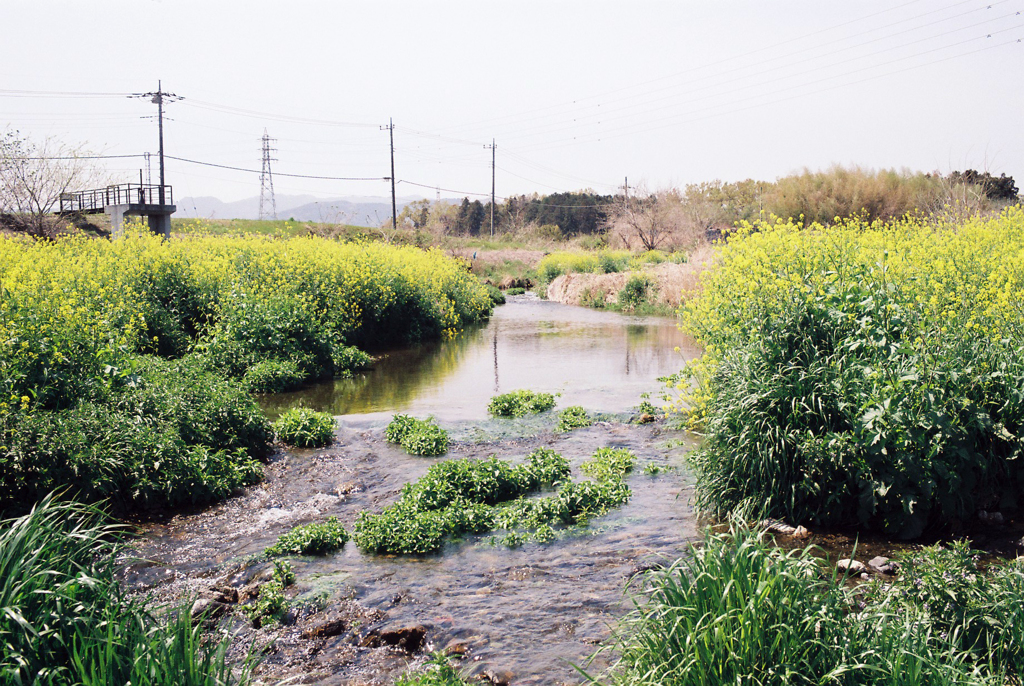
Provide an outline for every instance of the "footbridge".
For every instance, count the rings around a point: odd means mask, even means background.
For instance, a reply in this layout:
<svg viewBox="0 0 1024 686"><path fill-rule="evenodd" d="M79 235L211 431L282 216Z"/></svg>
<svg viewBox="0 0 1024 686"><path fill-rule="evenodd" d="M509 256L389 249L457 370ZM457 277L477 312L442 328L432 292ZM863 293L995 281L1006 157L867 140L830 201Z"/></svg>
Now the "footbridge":
<svg viewBox="0 0 1024 686"><path fill-rule="evenodd" d="M128 183L108 186L103 188L61 194L59 214L93 214L104 213L111 216L112 234L116 238L123 234L123 222L125 216L145 216L150 229L156 234L168 237L170 233L170 217L176 210L173 200L172 186Z"/></svg>

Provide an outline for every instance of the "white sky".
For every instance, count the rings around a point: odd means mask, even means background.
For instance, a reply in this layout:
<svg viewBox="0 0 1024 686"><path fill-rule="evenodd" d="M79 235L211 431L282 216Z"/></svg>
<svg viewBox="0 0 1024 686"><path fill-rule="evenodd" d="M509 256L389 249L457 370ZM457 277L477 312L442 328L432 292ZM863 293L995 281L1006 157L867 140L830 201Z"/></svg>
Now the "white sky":
<svg viewBox="0 0 1024 686"><path fill-rule="evenodd" d="M51 135L105 154L135 154L157 150L155 104L123 95L163 88L186 99L166 106L165 148L168 155L259 171L263 129L276 139L275 188L279 195L387 196L388 182L324 181L283 177L284 173L346 177L389 176L388 133L379 127L394 118L398 195L434 197L435 185L447 196L491 192L491 152L483 145L497 141L497 196L589 188L611 194L627 177L652 189L708 180L771 179L801 170L839 164L942 172L971 167L1024 178L1024 0L635 0L455 1L0 0L0 130L7 126L36 139ZM168 160L167 179L178 197L212 195L228 201L259 194L259 175ZM143 159L106 160L106 166L135 181ZM54 96L46 93L114 93L108 97Z"/></svg>

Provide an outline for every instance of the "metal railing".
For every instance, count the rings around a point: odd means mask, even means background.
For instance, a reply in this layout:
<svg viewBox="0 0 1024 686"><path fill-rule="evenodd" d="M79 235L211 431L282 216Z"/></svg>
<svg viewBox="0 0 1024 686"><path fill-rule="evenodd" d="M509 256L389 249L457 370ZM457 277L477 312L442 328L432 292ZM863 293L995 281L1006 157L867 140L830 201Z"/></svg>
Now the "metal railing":
<svg viewBox="0 0 1024 686"><path fill-rule="evenodd" d="M129 183L109 186L104 188L60 194L60 213L66 213L103 211L104 207L112 205L173 205L173 191L170 185L163 186L146 184Z"/></svg>

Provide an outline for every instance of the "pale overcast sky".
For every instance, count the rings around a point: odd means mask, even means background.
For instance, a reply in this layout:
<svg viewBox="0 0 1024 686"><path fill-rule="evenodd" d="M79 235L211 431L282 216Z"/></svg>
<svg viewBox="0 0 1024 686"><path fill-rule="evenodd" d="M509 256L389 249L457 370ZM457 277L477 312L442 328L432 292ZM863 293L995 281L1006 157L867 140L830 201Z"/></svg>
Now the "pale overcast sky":
<svg viewBox="0 0 1024 686"><path fill-rule="evenodd" d="M53 136L113 156L157 150L156 105L125 95L163 88L185 99L166 106L166 155L259 171L264 128L275 140L276 193L324 196L388 196L387 182L298 179L283 174L381 178L390 175L387 123L393 117L398 195L491 193L491 139L497 143L497 195L584 189L612 194L625 178L653 189L708 180L772 179L803 169L839 164L942 172L970 167L1024 177L1024 0L845 0L505 1L99 0L0 0L5 31L0 46L0 125L34 138ZM177 197L210 195L229 201L259 194L259 175L171 160L166 170ZM135 181L144 159L105 160L107 167Z"/></svg>

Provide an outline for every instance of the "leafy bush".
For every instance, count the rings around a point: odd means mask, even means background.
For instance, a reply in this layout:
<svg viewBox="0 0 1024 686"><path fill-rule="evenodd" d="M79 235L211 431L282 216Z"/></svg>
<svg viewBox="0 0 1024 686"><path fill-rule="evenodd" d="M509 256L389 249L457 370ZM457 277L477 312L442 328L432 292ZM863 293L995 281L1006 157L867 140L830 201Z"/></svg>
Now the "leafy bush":
<svg viewBox="0 0 1024 686"><path fill-rule="evenodd" d="M571 406L562 410L558 416L558 431L563 432L567 432L577 428L582 428L591 426L593 422L590 417L582 406Z"/></svg>
<svg viewBox="0 0 1024 686"><path fill-rule="evenodd" d="M555 405L554 395L526 390L517 390L493 397L489 402L488 411L492 416L521 417L531 413L540 413L551 409Z"/></svg>
<svg viewBox="0 0 1024 686"><path fill-rule="evenodd" d="M509 296L513 296L522 295L526 293L526 289L522 287L511 287L505 290L505 294Z"/></svg>
<svg viewBox="0 0 1024 686"><path fill-rule="evenodd" d="M1024 275L1015 265L1024 257L1024 210L1017 208L991 219L942 228L917 220L868 225L854 219L832 227L806 230L784 222L738 233L723 250L719 267L707 275L701 297L686 304L683 317L689 329L708 346L705 358L694 370L698 381L693 417L703 420L707 441L693 456L698 482L698 506L715 514L761 505L769 516L830 526L860 526L908 537L970 519L979 508L1016 508L1024 491L1024 474L1016 465L1024 451L1020 427L1024 426L1024 341L1015 297L1024 287Z"/></svg>
<svg viewBox="0 0 1024 686"><path fill-rule="evenodd" d="M328 413L320 412L307 408L292 408L284 413L274 424L274 429L280 439L289 444L304 448L310 448L321 447L328 444L333 440L336 423L334 417Z"/></svg>
<svg viewBox="0 0 1024 686"><path fill-rule="evenodd" d="M126 593L117 579L120 530L97 523L102 517L94 510L44 497L28 515L0 523L0 680L6 684L85 684L100 683L170 685L249 684L252 663L232 666L226 659L227 640L211 640L200 624L193 626L188 603L156 615L145 606L145 599Z"/></svg>
<svg viewBox="0 0 1024 686"><path fill-rule="evenodd" d="M354 346L334 345L331 352L333 369L335 377L347 377L352 375L352 372L367 369L371 367L375 361L374 357Z"/></svg>
<svg viewBox="0 0 1024 686"><path fill-rule="evenodd" d="M625 310L630 311L634 310L647 301L650 293L654 286L653 282L649 276L642 274L633 274L626 282L617 295L617 301L620 307Z"/></svg>
<svg viewBox="0 0 1024 686"><path fill-rule="evenodd" d="M416 455L431 456L441 455L447 452L449 444L449 438L447 432L435 424L433 418L425 420L420 420L408 415L399 414L394 416L385 431L385 437L388 442L400 444L407 453Z"/></svg>
<svg viewBox="0 0 1024 686"><path fill-rule="evenodd" d="M331 516L324 522L314 522L296 527L279 537L276 543L266 549L264 554L268 557L275 557L285 555L326 555L342 548L349 539L349 534L339 522L336 517Z"/></svg>
<svg viewBox="0 0 1024 686"><path fill-rule="evenodd" d="M83 401L68 409L0 415L4 459L0 461L0 508L34 502L53 489L63 489L75 497L88 501L109 499L117 509L150 508L190 504L203 504L227 497L241 487L259 481L263 471L253 457L262 457L270 450L271 429L250 396L241 389L205 370L188 358L172 361L141 357L130 360L133 370L115 383L102 402Z"/></svg>
<svg viewBox="0 0 1024 686"><path fill-rule="evenodd" d="M243 375L242 382L246 389L254 393L279 393L299 387L304 383L306 377L302 370L293 361L271 359L255 363Z"/></svg>
<svg viewBox="0 0 1024 686"><path fill-rule="evenodd" d="M16 501L24 507L43 490L43 483L114 497L126 504L159 500L130 490L135 479L118 462L117 446L124 442L135 455L155 449L135 467L191 455L196 465L211 455L261 457L269 448L270 428L237 382L224 382L224 375L258 391L277 391L303 380L346 374L370 361L352 345L379 346L448 335L489 315L493 306L479 282L441 252L375 244L348 244L311 238L189 237L164 242L143 229L113 243L70 237L36 243L0 237L0 264L5 275L0 304L4 317L0 339L0 480L0 509ZM191 501L185 486L161 485L170 503ZM45 454L35 439L44 440L64 451L61 457ZM156 353L175 362L141 361L139 353ZM230 488L205 489L199 497L230 492ZM129 433L114 437L107 425ZM31 429L31 435L17 436L21 428ZM79 464L77 473L63 464ZM82 482L99 478L94 487Z"/></svg>
<svg viewBox="0 0 1024 686"><path fill-rule="evenodd" d="M494 305L502 305L506 303L505 294L498 288L489 284L485 284L488 294Z"/></svg>

